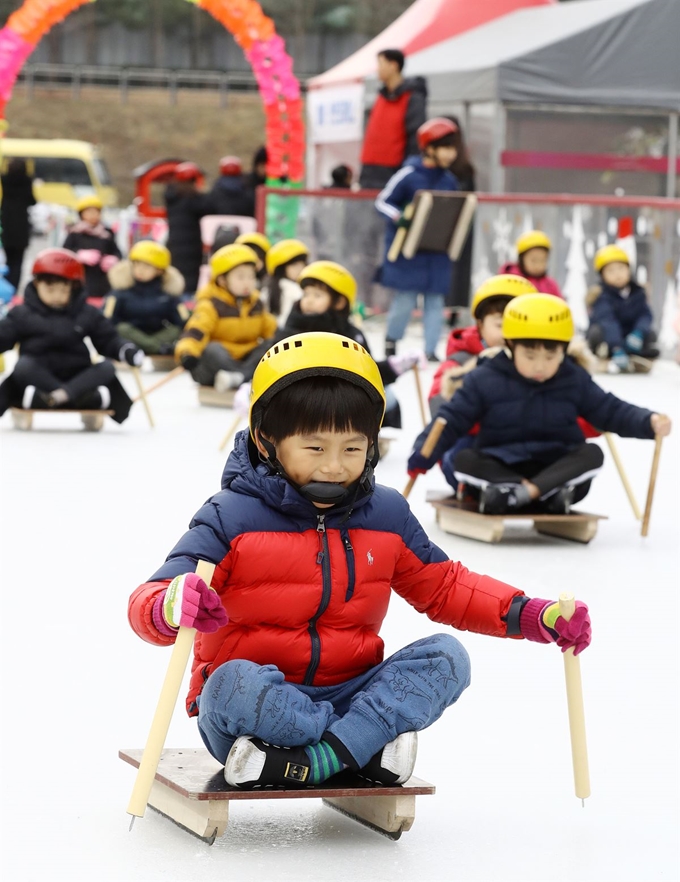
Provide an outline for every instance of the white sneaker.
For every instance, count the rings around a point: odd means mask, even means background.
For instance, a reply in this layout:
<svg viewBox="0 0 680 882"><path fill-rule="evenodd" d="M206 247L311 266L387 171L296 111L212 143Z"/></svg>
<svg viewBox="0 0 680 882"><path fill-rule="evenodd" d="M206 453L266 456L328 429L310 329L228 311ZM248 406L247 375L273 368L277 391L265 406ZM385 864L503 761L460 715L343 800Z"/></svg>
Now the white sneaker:
<svg viewBox="0 0 680 882"><path fill-rule="evenodd" d="M214 379L214 386L217 391L222 393L239 387L244 381L244 375L240 372L234 371L218 370Z"/></svg>
<svg viewBox="0 0 680 882"><path fill-rule="evenodd" d="M109 388L105 386L100 386L96 388L101 400L100 408L104 410L108 409L111 402L111 397Z"/></svg>
<svg viewBox="0 0 680 882"><path fill-rule="evenodd" d="M33 384L25 387L22 399L22 407L24 410L28 410L32 409L33 404L33 400L35 396L36 392L36 388Z"/></svg>
<svg viewBox="0 0 680 882"><path fill-rule="evenodd" d="M368 764L358 771L358 775L373 781L389 785L405 783L411 776L414 769L417 753L417 732L411 731L402 734L387 744L382 750L372 757Z"/></svg>

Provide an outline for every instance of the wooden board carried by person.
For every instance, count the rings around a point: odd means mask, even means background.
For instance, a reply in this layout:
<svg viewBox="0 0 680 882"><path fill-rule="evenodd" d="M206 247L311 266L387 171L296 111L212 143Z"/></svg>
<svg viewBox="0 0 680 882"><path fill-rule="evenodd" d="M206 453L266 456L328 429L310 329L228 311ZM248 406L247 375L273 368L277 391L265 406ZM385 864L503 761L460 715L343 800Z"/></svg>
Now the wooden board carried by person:
<svg viewBox="0 0 680 882"><path fill-rule="evenodd" d="M419 252L446 253L453 262L459 258L468 236L477 202L477 197L474 193L429 191L416 191L414 198L410 224L403 237L396 236L388 256L389 261L395 261L400 254L410 260Z"/></svg>
<svg viewBox="0 0 680 882"><path fill-rule="evenodd" d="M444 491L429 491L425 499L435 507L437 523L444 532L489 543L495 543L500 541L508 525L519 522L531 522L534 529L540 534L552 536L586 544L590 542L596 534L599 520L607 519L607 516L574 511L566 515L537 513L529 511L516 514L487 515L480 514L473 503L460 502L456 497Z"/></svg>
<svg viewBox="0 0 680 882"><path fill-rule="evenodd" d="M100 431L103 426L105 416L112 416L114 412L110 410L87 410L56 408L33 409L11 408L11 414L14 427L20 430L27 431L33 428L33 418L36 413L40 415L47 414L77 414L81 416L83 427L86 431Z"/></svg>
<svg viewBox="0 0 680 882"><path fill-rule="evenodd" d="M415 796L435 794L435 787L414 777L403 785L386 786L370 782L349 771L343 772L324 784L298 789L265 788L246 790L230 786L224 779L224 768L204 748L163 749L148 804L157 811L211 844L226 831L229 815L229 805L232 800L320 798L328 806L393 839L397 839L412 826L415 816ZM143 750L119 750L119 758L138 768Z"/></svg>

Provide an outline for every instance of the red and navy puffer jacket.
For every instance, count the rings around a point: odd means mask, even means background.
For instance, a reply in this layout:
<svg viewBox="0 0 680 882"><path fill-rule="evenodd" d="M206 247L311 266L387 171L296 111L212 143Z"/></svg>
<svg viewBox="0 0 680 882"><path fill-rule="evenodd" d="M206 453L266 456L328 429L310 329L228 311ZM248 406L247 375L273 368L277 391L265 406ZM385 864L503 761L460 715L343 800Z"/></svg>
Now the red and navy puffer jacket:
<svg viewBox="0 0 680 882"><path fill-rule="evenodd" d="M246 431L239 433L223 473L222 490L205 503L163 565L129 600L129 621L136 633L148 642L163 645L174 641L157 631L152 618L153 603L174 576L194 571L199 558L217 564L212 586L221 597L230 622L214 634L197 634L187 706L189 716L197 714L196 699L211 672L230 659L247 659L261 665L275 664L292 683L320 686L333 685L356 677L383 661L383 642L378 633L387 611L392 588L418 610L436 622L495 636L519 636L518 629L506 620L518 621L522 592L492 578L470 572L431 543L400 492L380 485L356 500L352 510L318 510L287 482L258 462Z"/></svg>

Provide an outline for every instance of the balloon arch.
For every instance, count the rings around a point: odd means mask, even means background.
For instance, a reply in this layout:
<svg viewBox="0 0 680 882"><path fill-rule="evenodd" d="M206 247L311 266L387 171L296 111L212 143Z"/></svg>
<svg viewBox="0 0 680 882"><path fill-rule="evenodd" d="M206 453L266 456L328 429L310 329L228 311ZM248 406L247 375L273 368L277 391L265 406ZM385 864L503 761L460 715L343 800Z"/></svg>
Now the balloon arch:
<svg viewBox="0 0 680 882"><path fill-rule="evenodd" d="M186 0L208 12L228 30L243 50L256 78L264 106L266 119L267 175L272 184L285 181L293 186L300 186L304 176L304 133L303 110L299 83L292 71L292 60L285 50L284 40L276 33L273 21L266 16L257 0ZM45 34L73 11L93 0L25 0L22 6L11 15L0 32L0 121L4 121L5 107L11 96L14 83L25 61Z"/></svg>

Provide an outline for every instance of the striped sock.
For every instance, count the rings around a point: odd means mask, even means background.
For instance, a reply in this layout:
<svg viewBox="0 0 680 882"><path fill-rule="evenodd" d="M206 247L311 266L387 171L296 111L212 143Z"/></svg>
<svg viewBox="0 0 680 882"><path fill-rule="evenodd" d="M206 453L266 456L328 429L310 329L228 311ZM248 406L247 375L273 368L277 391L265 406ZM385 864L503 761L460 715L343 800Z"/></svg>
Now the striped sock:
<svg viewBox="0 0 680 882"><path fill-rule="evenodd" d="M318 784L335 774L341 771L346 767L339 758L332 747L326 741L322 741L317 744L305 747L304 749L310 761L311 769L309 783L314 784Z"/></svg>

